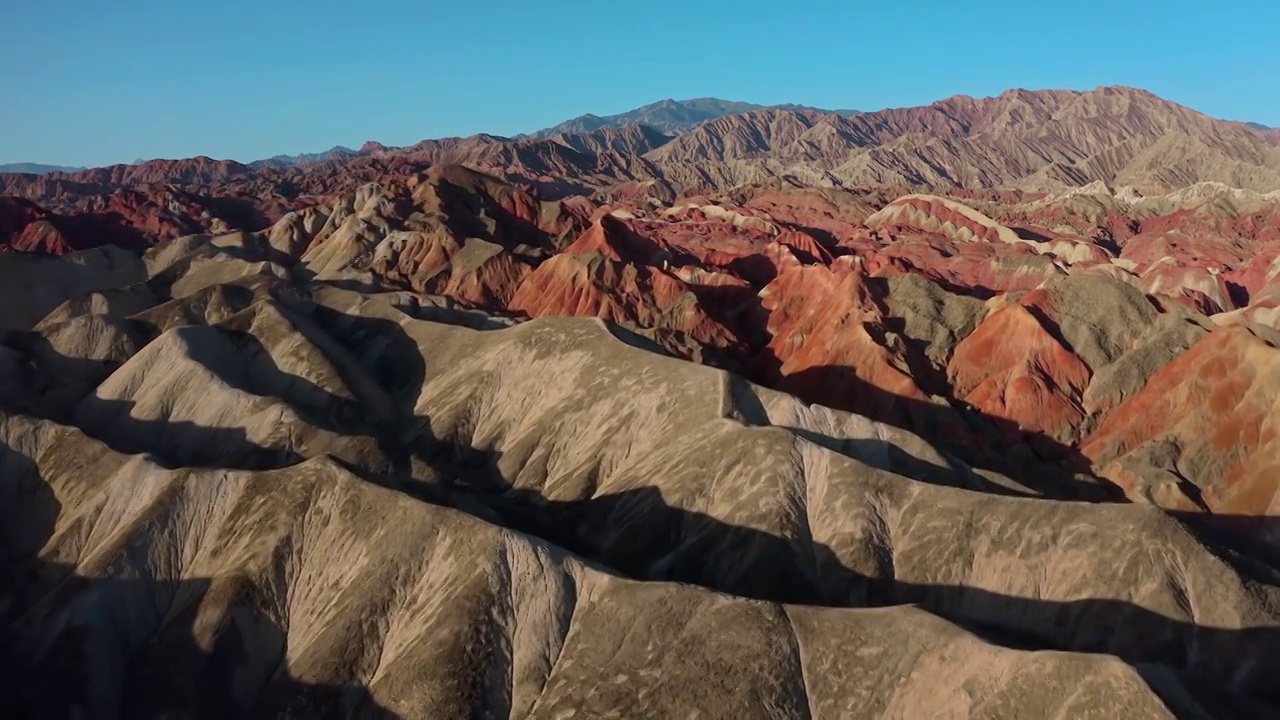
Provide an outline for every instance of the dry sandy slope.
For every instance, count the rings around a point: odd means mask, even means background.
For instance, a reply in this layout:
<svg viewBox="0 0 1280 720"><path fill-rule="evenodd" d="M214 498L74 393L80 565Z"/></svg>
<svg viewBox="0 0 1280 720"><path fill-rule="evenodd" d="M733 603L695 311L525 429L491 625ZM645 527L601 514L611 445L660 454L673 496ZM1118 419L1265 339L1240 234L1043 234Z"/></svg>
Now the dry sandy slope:
<svg viewBox="0 0 1280 720"><path fill-rule="evenodd" d="M971 474L907 432L821 407L637 347L645 341L590 320L537 320L506 329L477 330L421 317L457 317L405 302L405 297L291 284L287 272L255 261L263 250L224 240L225 249L197 241L146 260L154 279L126 295L155 297L156 308L122 317L119 304L70 300L30 332L6 335L0 359L4 572L16 579L0 604L16 640L10 661L26 692L5 694L50 710L76 703L104 717L156 716L167 710L220 716L277 711L338 716L497 717L1266 717L1244 694L1272 694L1280 595L1265 562L1235 554L1154 507L1051 502L970 491ZM70 366L84 392L47 395Z"/></svg>
<svg viewBox="0 0 1280 720"><path fill-rule="evenodd" d="M686 585L636 582L590 566L552 545L359 480L331 462L317 459L278 471L166 470L144 460L112 453L72 430L10 417L3 426L11 454L31 454L43 480L17 471L22 459L9 459L5 483L46 484L61 509L44 550L44 575L26 590L15 650L35 664L24 694L41 710L79 704L97 717L135 717L191 707L307 711L412 717L547 717L623 715L653 717L915 717L922 711L953 717L1083 717L1107 707L1134 718L1169 716L1135 670L1110 657L1003 650L917 609L842 610L800 607L729 597ZM11 515L5 525L18 533L42 531ZM69 459L74 450L94 459L82 464Z"/></svg>

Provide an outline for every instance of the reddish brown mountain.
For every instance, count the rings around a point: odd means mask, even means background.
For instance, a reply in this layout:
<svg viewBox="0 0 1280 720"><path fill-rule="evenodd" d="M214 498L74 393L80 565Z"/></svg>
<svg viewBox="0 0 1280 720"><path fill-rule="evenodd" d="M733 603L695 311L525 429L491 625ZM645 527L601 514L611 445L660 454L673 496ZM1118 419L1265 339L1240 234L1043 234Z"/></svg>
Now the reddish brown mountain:
<svg viewBox="0 0 1280 720"><path fill-rule="evenodd" d="M353 190L361 182L410 176L436 164L466 164L555 197L598 192L613 198L620 192L669 200L679 194L780 182L794 185L855 187L869 185L941 189L1010 188L1057 193L1098 181L1158 195L1199 182L1219 182L1248 191L1268 192L1280 189L1280 135L1241 124L1213 119L1140 90L1112 87L1087 92L1014 90L992 98L955 97L924 107L848 115L809 110L761 109L712 119L674 138L642 125L603 127L533 139L511 139L489 135L426 141L399 149L371 143L354 152L335 153L304 164L251 166L205 158L155 161L44 176L0 174L0 193L23 197L60 212L70 210L78 199L118 188L168 184L204 194L250 197L262 208L283 198L300 206Z"/></svg>

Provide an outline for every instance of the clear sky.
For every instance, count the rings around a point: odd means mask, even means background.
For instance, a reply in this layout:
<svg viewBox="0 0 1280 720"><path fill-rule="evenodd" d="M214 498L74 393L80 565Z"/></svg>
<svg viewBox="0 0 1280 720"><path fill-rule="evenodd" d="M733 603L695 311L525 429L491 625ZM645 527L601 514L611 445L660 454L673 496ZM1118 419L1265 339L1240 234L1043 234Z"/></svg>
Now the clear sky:
<svg viewBox="0 0 1280 720"><path fill-rule="evenodd" d="M282 153L314 152L373 139L395 146L441 136L532 131L583 113L611 114L661 99L710 96L768 104L786 102L867 110L925 104L954 94L991 95L1013 87L1089 89L1113 83L1140 87L1218 117L1280 125L1280 0L1062 0L919 0L900 2L845 0L648 0L642 3L571 0L1 0L0 40L9 68L0 78L0 162L99 165L145 158L203 155L247 161Z"/></svg>

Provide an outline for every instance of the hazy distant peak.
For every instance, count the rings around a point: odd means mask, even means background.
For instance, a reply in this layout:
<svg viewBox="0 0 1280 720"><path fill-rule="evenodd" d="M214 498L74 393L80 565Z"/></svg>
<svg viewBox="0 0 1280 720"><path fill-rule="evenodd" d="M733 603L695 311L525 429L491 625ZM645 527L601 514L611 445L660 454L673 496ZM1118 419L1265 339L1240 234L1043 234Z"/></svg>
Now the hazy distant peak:
<svg viewBox="0 0 1280 720"><path fill-rule="evenodd" d="M74 172L85 169L81 167L60 166L36 163L11 163L7 164L0 164L0 172L5 173L20 173L41 175L56 172Z"/></svg>
<svg viewBox="0 0 1280 720"><path fill-rule="evenodd" d="M269 158L248 163L253 167L271 166L278 167L289 167L309 164L337 158L356 156L361 153L344 146L338 145L326 151L318 153L306 153L294 155L277 155Z"/></svg>
<svg viewBox="0 0 1280 720"><path fill-rule="evenodd" d="M773 108L797 111L813 111L846 115L858 114L856 110L824 110L796 104L767 105L709 97L702 97L683 100L665 99L619 114L604 116L587 114L530 134L529 138L546 138L561 135L583 134L605 127L622 127L632 125L644 125L668 135L680 134L695 128L706 122L726 116Z"/></svg>

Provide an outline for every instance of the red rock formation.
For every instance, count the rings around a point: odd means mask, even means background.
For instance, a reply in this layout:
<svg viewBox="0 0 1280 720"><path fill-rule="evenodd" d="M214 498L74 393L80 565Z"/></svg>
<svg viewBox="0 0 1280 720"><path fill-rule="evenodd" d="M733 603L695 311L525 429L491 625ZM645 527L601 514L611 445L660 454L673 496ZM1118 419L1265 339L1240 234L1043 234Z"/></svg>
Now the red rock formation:
<svg viewBox="0 0 1280 720"><path fill-rule="evenodd" d="M50 216L48 212L31 202L18 198L0 197L0 243L12 247L15 238L19 237L32 223Z"/></svg>
<svg viewBox="0 0 1280 720"><path fill-rule="evenodd" d="M760 212L785 226L822 234L837 242L859 232L868 217L879 207L892 200L893 195L873 191L856 193L828 188L792 188L787 189L769 188L749 189L741 193L743 209Z"/></svg>
<svg viewBox="0 0 1280 720"><path fill-rule="evenodd" d="M955 242L1017 243L1019 238L1014 231L966 205L939 197L927 195L910 195L898 199L866 219L865 226L877 230L890 230L904 228L942 235Z"/></svg>
<svg viewBox="0 0 1280 720"><path fill-rule="evenodd" d="M1274 341L1243 325L1228 325L1214 331L1156 373L1141 391L1114 409L1081 446L1082 452L1100 467L1100 473L1125 489L1131 497L1175 508L1206 507L1222 514L1271 515L1280 510L1277 493L1280 488L1280 419L1275 411L1280 397L1280 353Z"/></svg>
<svg viewBox="0 0 1280 720"><path fill-rule="evenodd" d="M593 253L558 255L543 263L525 279L509 303L510 310L532 317L557 316L596 317L632 327L680 331L702 344L718 347L731 347L740 343L733 331L712 317L701 305L697 296L688 284L673 275L653 267L618 261Z"/></svg>
<svg viewBox="0 0 1280 720"><path fill-rule="evenodd" d="M760 371L770 382L809 401L858 412L886 420L910 421L909 409L901 404L905 400L928 401L912 377L900 341L887 335L883 290L872 285L850 257L843 257L828 266L785 263L776 278L760 294L768 314L767 329L772 337L764 352Z"/></svg>
<svg viewBox="0 0 1280 720"><path fill-rule="evenodd" d="M821 245L817 240L807 233L798 231L789 231L783 233L776 238L775 242L780 245L785 246L798 258L808 263L830 264L835 258L830 251Z"/></svg>
<svg viewBox="0 0 1280 720"><path fill-rule="evenodd" d="M1234 309L1237 305L1227 278L1221 271L1221 266L1182 266L1172 259L1165 259L1143 268L1136 269L1141 278L1140 287L1147 293L1185 306L1207 315Z"/></svg>
<svg viewBox="0 0 1280 720"><path fill-rule="evenodd" d="M861 252L868 260L868 268L874 275L890 275L902 272L919 272L948 286L970 290L982 295L1030 290L1066 272L1049 257L1038 253L1026 243L1013 244L978 242L956 243L945 237L931 234L907 233L894 236L891 242L877 247L869 247Z"/></svg>
<svg viewBox="0 0 1280 720"><path fill-rule="evenodd" d="M1252 256L1229 272L1224 274L1227 282L1233 283L1244 290L1248 300L1262 293L1266 287L1280 279L1280 242L1273 242L1254 247Z"/></svg>
<svg viewBox="0 0 1280 720"><path fill-rule="evenodd" d="M500 245L475 238L469 238L462 242L445 232L407 232L397 237L394 246L375 260L372 269L377 275L399 282L420 292L450 297L474 306L498 311L506 309L520 285L534 268L529 262L518 257Z"/></svg>
<svg viewBox="0 0 1280 720"><path fill-rule="evenodd" d="M407 183L415 203L426 213L437 212L448 216L456 231L491 238L506 245L524 243L552 245L561 238L580 229L591 209L589 204L582 202L546 202L495 177L459 165L441 165L431 169L428 173L414 177Z"/></svg>
<svg viewBox="0 0 1280 720"><path fill-rule="evenodd" d="M1209 267L1233 266L1249 255L1250 242L1228 236L1210 234L1188 233L1179 231L1143 232L1130 239L1124 244L1120 257L1140 267L1149 266L1162 261L1171 260L1181 265Z"/></svg>
<svg viewBox="0 0 1280 720"><path fill-rule="evenodd" d="M1085 416L1080 400L1091 379L1091 369L1064 345L1051 329L1053 300L1047 291L1037 290L1015 303L994 312L971 334L958 344L948 368L954 394L987 415L1012 421L1025 430L1041 433L1062 442L1070 442Z"/></svg>
<svg viewBox="0 0 1280 720"><path fill-rule="evenodd" d="M35 204L21 199L0 197L0 249L15 251L57 255L110 244L131 249L145 247L148 243L147 237L133 222L115 212L89 213L71 216L64 216L49 212Z"/></svg>
<svg viewBox="0 0 1280 720"><path fill-rule="evenodd" d="M249 166L230 160L216 160L203 156L193 158L172 160L152 160L132 165L116 165L69 173L51 173L51 178L114 186L160 184L212 185L238 175L247 175L254 171Z"/></svg>
<svg viewBox="0 0 1280 720"><path fill-rule="evenodd" d="M672 256L671 248L664 242L651 239L634 231L623 221L611 215L606 214L598 218L586 232L562 251L565 255L597 254L615 261L660 266L669 262Z"/></svg>

